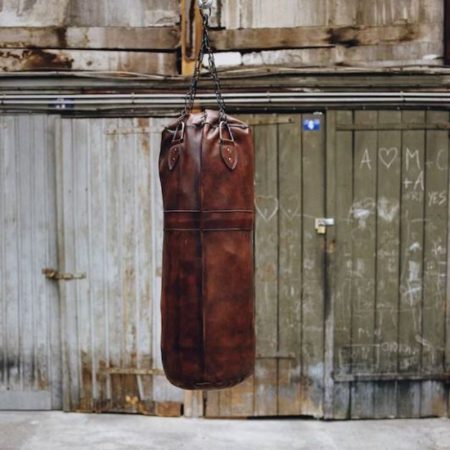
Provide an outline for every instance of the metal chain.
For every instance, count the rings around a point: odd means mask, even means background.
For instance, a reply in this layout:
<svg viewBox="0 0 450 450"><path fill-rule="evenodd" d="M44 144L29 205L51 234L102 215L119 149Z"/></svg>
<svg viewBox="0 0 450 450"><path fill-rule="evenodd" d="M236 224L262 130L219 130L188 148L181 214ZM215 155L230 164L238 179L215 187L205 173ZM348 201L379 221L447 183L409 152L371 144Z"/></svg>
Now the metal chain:
<svg viewBox="0 0 450 450"><path fill-rule="evenodd" d="M203 31L201 47L198 55L190 88L185 98L185 105L183 111L179 120L184 120L192 111L194 104L200 79L200 74L205 52L208 54L208 62L209 72L213 80L216 98L219 108L219 122L227 122L226 109L225 103L222 94L222 90L220 81L215 63L215 59L208 33L209 25L209 15L201 11L201 14L203 22Z"/></svg>

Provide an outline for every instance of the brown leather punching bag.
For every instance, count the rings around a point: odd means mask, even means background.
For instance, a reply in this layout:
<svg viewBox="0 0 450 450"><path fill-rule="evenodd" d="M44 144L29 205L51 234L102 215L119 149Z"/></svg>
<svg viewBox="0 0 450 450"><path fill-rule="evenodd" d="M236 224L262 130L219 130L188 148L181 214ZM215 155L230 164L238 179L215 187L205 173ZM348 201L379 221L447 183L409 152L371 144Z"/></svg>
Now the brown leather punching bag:
<svg viewBox="0 0 450 450"><path fill-rule="evenodd" d="M207 33L208 17L203 13L204 27L202 47L184 112L178 120L164 130L159 163L160 178L163 192L164 218L163 270L162 279L162 337L161 344L163 365L167 377L173 385L186 389L219 389L236 385L253 373L255 356L254 309L253 229L254 219L254 152L250 128L244 123L226 114ZM219 111L208 110L198 113L192 111L202 59L205 51L209 53L210 71L215 81Z"/></svg>

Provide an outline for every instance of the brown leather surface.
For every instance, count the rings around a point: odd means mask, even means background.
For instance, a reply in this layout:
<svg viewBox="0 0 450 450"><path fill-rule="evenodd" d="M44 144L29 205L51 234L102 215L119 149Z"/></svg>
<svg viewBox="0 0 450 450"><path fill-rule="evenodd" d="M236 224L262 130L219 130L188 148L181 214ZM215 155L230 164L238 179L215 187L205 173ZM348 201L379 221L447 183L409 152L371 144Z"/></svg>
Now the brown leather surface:
<svg viewBox="0 0 450 450"><path fill-rule="evenodd" d="M162 298L161 302L162 322L161 350L165 373L172 384L185 389L216 389L230 387L237 384L253 373L255 356L253 242L254 206L254 153L251 131L247 125L232 117L228 117L229 128L219 126L217 112L208 110L202 113L191 114L183 127L174 123L163 131L159 166L164 208L164 232Z"/></svg>

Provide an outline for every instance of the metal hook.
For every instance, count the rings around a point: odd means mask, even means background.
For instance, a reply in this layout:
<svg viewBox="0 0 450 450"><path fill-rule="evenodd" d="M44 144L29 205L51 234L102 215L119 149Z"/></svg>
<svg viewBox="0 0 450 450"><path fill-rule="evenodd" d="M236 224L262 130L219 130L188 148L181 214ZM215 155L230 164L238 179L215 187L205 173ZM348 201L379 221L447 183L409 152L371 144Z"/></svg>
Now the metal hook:
<svg viewBox="0 0 450 450"><path fill-rule="evenodd" d="M211 12L212 8L213 0L198 0L198 4L200 9L202 12L202 13L207 20L210 15L211 17Z"/></svg>
<svg viewBox="0 0 450 450"><path fill-rule="evenodd" d="M198 0L199 8L202 9L208 9L210 10L212 8L213 0Z"/></svg>

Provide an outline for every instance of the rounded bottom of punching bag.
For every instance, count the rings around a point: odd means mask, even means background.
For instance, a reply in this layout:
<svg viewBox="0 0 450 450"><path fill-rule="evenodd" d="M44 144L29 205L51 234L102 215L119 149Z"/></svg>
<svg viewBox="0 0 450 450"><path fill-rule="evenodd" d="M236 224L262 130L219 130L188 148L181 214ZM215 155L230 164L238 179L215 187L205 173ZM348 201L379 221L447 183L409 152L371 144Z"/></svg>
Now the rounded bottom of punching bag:
<svg viewBox="0 0 450 450"><path fill-rule="evenodd" d="M186 390L205 390L224 389L233 387L239 384L253 374L253 369L247 373L240 375L236 378L226 380L208 381L200 379L198 380L189 380L177 378L176 376L172 376L165 368L165 373L168 380L171 384L179 388Z"/></svg>
<svg viewBox="0 0 450 450"><path fill-rule="evenodd" d="M183 351L173 349L170 351L162 349L162 361L165 374L169 382L173 385L182 389L189 390L209 390L230 388L239 384L252 375L253 375L255 367L255 348L252 344L248 349L241 348L241 351L225 352L220 352L219 348L216 351L205 354L197 349L191 349Z"/></svg>

